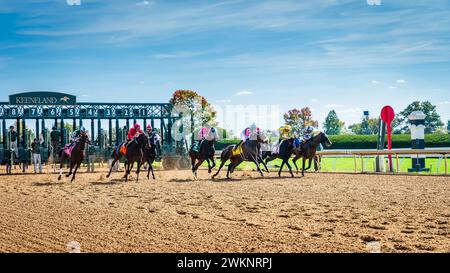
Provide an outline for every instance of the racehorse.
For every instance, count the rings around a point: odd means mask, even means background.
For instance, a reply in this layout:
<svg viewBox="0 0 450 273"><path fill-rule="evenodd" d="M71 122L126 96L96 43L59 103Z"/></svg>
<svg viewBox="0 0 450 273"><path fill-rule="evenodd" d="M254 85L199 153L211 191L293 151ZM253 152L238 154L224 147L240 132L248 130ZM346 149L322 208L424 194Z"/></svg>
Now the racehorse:
<svg viewBox="0 0 450 273"><path fill-rule="evenodd" d="M63 163L64 163L66 159L70 159L70 170L66 177L69 177L72 173L72 169L73 171L73 175L71 181L72 183L75 179L76 173L84 159L84 152L86 144L90 144L90 141L88 135L84 133L73 143L67 146L59 151L60 165L60 172L58 180L61 180Z"/></svg>
<svg viewBox="0 0 450 273"><path fill-rule="evenodd" d="M153 179L155 179L154 170L152 165L153 163L156 159L157 154L156 150L156 146L155 135L152 135L149 140L149 145L144 146L143 153L142 163L148 163L149 167L147 176L148 180L150 176L150 171L152 174Z"/></svg>
<svg viewBox="0 0 450 273"><path fill-rule="evenodd" d="M304 171L309 169L311 168L312 160L316 158L317 149L321 143L324 147L330 147L332 144L328 137L325 133L321 132L320 132L309 140L304 143L301 144L301 151L300 155L296 155L293 161L296 168L298 169L296 162L301 156L303 160L302 165L302 176L304 176ZM305 166L306 160L309 160L309 164L308 168L305 169Z"/></svg>
<svg viewBox="0 0 450 273"><path fill-rule="evenodd" d="M295 143L296 139L294 138L289 138L291 139L283 140L280 144L278 157L282 159L282 163L281 165L278 173L279 177L281 177L281 173L284 166L286 164L288 168L292 178L294 177L294 174L293 174L291 165L289 164L289 160L292 156L296 147L295 148Z"/></svg>
<svg viewBox="0 0 450 273"><path fill-rule="evenodd" d="M264 176L259 164L262 163L267 170L267 165L261 160L260 151L260 144L269 142L266 137L263 133L253 133L249 139L243 143L241 147L242 151L240 154L234 155L233 152L237 148L236 145L231 145L224 149L221 155L221 164L217 173L213 175L213 179L218 175L228 159L232 162L228 165L227 178L230 179L230 174L234 172L235 168L243 162L246 161L252 162L256 165L258 170L262 177Z"/></svg>
<svg viewBox="0 0 450 273"><path fill-rule="evenodd" d="M144 158L144 149L149 149L150 147L148 138L145 134L141 133L130 142L126 150L125 157L126 158L125 163L125 169L126 167L125 176L125 180L128 181L128 176L133 168L136 161L137 163L137 172L136 170L137 178L137 182L139 179L140 168Z"/></svg>
<svg viewBox="0 0 450 273"><path fill-rule="evenodd" d="M215 132L210 131L207 137L200 143L199 152L194 151L192 145L189 154L191 159L192 167L192 171L196 179L197 177L197 171L204 161L207 161L208 165L208 173L212 173L212 169L216 166L215 157L215 149L214 144L219 138L217 131ZM213 164L211 166L210 160ZM197 159L198 161L196 165Z"/></svg>

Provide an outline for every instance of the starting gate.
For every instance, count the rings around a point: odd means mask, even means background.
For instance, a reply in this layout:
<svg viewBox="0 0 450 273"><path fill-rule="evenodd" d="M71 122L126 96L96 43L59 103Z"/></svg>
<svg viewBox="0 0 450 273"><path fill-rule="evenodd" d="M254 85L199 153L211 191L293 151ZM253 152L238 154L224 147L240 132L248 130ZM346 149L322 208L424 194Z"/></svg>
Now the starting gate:
<svg viewBox="0 0 450 273"><path fill-rule="evenodd" d="M109 158L114 148L126 139L127 129L139 120L143 121L143 128L150 124L159 131L164 155L166 160L162 160L164 167L170 169L176 166L186 168L185 148L180 150L180 146L183 146L184 140L176 141L172 135L172 126L181 117L172 113L173 106L169 103L95 103L77 102L75 96L68 94L53 92L28 92L9 95L9 102L0 102L0 124L1 130L0 159L3 163L10 159L7 157L10 146L9 132L7 122L15 121L16 130L19 135L19 157L21 162L29 162L31 157L30 149L32 137L43 138L42 160L47 161L50 144L49 131L46 127L46 120L52 120L52 125L62 132L60 143L61 147L68 142L69 128L74 130L83 126L83 120L90 120L90 128L85 128L90 132L91 142L95 147L96 155L101 158ZM34 119L35 128L33 133L27 126L27 122ZM126 126L121 128L120 121L125 120ZM182 163L175 161L181 158ZM94 131L96 123L98 130ZM106 129L104 125L106 121Z"/></svg>

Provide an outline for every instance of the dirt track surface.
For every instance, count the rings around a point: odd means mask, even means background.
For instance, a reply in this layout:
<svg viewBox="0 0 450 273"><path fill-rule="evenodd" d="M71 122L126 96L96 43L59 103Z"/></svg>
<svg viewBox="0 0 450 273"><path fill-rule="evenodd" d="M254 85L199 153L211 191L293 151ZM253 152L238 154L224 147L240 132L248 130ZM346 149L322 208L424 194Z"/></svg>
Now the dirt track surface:
<svg viewBox="0 0 450 273"><path fill-rule="evenodd" d="M68 252L67 244L72 241L80 242L82 252L369 252L375 250L367 246L369 242L377 241L383 252L450 252L450 179L441 177L379 176L372 175L308 174L305 178L279 179L273 174L261 180L257 173L237 172L233 181L219 179L213 182L205 171L201 171L200 180L193 181L189 171L157 171L157 181L124 182L120 180L121 174L112 174L116 180L106 179L104 173L87 174L81 173L73 184L68 179L58 182L55 175L36 175L0 176L0 252Z"/></svg>

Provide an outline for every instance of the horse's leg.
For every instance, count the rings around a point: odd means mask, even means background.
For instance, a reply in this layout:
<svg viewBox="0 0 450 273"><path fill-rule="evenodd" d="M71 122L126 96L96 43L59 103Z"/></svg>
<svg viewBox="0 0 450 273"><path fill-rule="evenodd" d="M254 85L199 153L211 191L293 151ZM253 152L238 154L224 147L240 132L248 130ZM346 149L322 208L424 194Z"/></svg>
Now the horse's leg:
<svg viewBox="0 0 450 273"><path fill-rule="evenodd" d="M293 173L292 168L288 161L290 161L288 160L290 159L286 160L286 165L287 165L292 178L294 178L294 174Z"/></svg>
<svg viewBox="0 0 450 273"><path fill-rule="evenodd" d="M59 180L61 180L62 174L63 163L65 159L65 157L63 154L60 159L60 173L58 179Z"/></svg>
<svg viewBox="0 0 450 273"><path fill-rule="evenodd" d="M214 154L210 159L212 163L212 165L211 169L214 169L216 166L216 161L214 157Z"/></svg>
<svg viewBox="0 0 450 273"><path fill-rule="evenodd" d="M149 166L147 178L149 179L149 177L150 171L151 171L153 179L154 180L155 180L154 169L153 171L152 161L150 158L148 161Z"/></svg>
<svg viewBox="0 0 450 273"><path fill-rule="evenodd" d="M140 169L142 164L142 160L139 160L137 163L137 172L136 170L137 177L136 182L140 181L139 180Z"/></svg>
<svg viewBox="0 0 450 273"><path fill-rule="evenodd" d="M221 162L220 166L218 170L212 177L214 179L218 175L228 159L221 158Z"/></svg>
<svg viewBox="0 0 450 273"><path fill-rule="evenodd" d="M299 173L299 169L297 164L298 158L299 160L301 156L297 155L293 158L293 163L296 168L296 169L297 176Z"/></svg>
<svg viewBox="0 0 450 273"><path fill-rule="evenodd" d="M112 170L115 164L115 163L119 160L115 157L111 165L108 175L105 177L109 178L111 176Z"/></svg>
<svg viewBox="0 0 450 273"><path fill-rule="evenodd" d="M257 168L257 169L261 175L263 178L264 176L264 174L260 167L258 157L257 155L257 158L255 158L252 156L251 158L252 160L255 164Z"/></svg>
<svg viewBox="0 0 450 273"><path fill-rule="evenodd" d="M310 157L309 162L308 168L304 169L306 170L310 170L310 169L312 165L312 157L311 159Z"/></svg>
<svg viewBox="0 0 450 273"><path fill-rule="evenodd" d="M73 162L73 160L71 159L70 164L70 169L68 174L66 174L66 177L70 177L68 176L72 175L73 166L74 168L75 164Z"/></svg>
<svg viewBox="0 0 450 273"><path fill-rule="evenodd" d="M193 156L191 156L191 160L192 170L193 175L195 176L195 168L196 158L193 154Z"/></svg>
<svg viewBox="0 0 450 273"><path fill-rule="evenodd" d="M232 169L234 169L234 162L231 162L228 167L226 178L227 176L227 179L231 179L230 174L232 173Z"/></svg>
<svg viewBox="0 0 450 273"><path fill-rule="evenodd" d="M80 162L76 164L75 163L75 167L71 181L72 183L75 179L76 173L81 164L81 162Z"/></svg>
<svg viewBox="0 0 450 273"><path fill-rule="evenodd" d="M206 159L206 160L208 164L208 173L211 174L212 173L212 169L211 164L209 159Z"/></svg>
<svg viewBox="0 0 450 273"><path fill-rule="evenodd" d="M260 162L261 165L262 163L267 173L271 173L270 172L267 166L267 165L262 158L259 158Z"/></svg>
<svg viewBox="0 0 450 273"><path fill-rule="evenodd" d="M194 167L194 176L196 180L198 178L198 174L197 171L198 173L198 168L201 166L204 161L203 158L201 161L199 158L199 161L197 163Z"/></svg>
<svg viewBox="0 0 450 273"><path fill-rule="evenodd" d="M283 160L278 173L278 176L281 177L281 173L283 168L285 164L285 160L283 158Z"/></svg>
<svg viewBox="0 0 450 273"><path fill-rule="evenodd" d="M302 176L304 177L305 166L306 160L303 156L302 161Z"/></svg>

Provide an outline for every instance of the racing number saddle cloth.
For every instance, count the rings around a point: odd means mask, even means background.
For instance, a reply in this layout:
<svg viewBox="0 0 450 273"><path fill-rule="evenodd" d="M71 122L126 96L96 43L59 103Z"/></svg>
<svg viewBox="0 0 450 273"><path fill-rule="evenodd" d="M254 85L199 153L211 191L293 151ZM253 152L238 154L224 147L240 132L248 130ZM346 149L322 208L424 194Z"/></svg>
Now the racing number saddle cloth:
<svg viewBox="0 0 450 273"><path fill-rule="evenodd" d="M120 148L119 147L119 152L124 155L126 154L127 148L125 144L122 144Z"/></svg>
<svg viewBox="0 0 450 273"><path fill-rule="evenodd" d="M75 146L76 146L76 142L72 142L74 143L69 144L64 147L64 153L66 153L70 158L72 153L72 152Z"/></svg>
<svg viewBox="0 0 450 273"><path fill-rule="evenodd" d="M240 146L236 147L232 150L232 154L233 156L237 156L243 154L243 152L242 143Z"/></svg>

